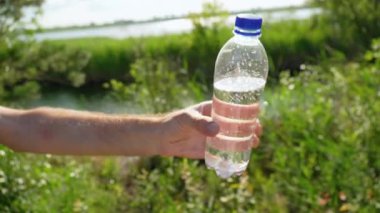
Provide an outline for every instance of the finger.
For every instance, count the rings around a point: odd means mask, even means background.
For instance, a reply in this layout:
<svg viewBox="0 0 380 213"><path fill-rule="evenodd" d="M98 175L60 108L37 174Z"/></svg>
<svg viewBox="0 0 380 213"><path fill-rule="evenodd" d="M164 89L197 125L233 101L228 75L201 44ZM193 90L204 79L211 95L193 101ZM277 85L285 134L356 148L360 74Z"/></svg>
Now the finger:
<svg viewBox="0 0 380 213"><path fill-rule="evenodd" d="M262 135L262 130L263 132L262 126L259 119L256 119L255 124L254 130L254 134L258 135L256 136L259 137Z"/></svg>
<svg viewBox="0 0 380 213"><path fill-rule="evenodd" d="M206 136L214 137L219 131L219 125L215 122L213 121L211 117L204 116L200 114L200 112L192 110L191 110L187 113L186 114L191 121L191 125L199 132Z"/></svg>
<svg viewBox="0 0 380 213"><path fill-rule="evenodd" d="M194 154L195 153L185 153L178 156L176 157L183 157L196 160L200 160L205 158L205 152L203 151L202 153L198 153L198 152Z"/></svg>
<svg viewBox="0 0 380 213"><path fill-rule="evenodd" d="M183 156L181 157L187 157L191 159L204 159L205 155L205 151L204 149L202 150L197 150L193 152L189 153L187 153Z"/></svg>
<svg viewBox="0 0 380 213"><path fill-rule="evenodd" d="M259 137L254 134L252 140L252 148L256 148L260 145L260 141Z"/></svg>
<svg viewBox="0 0 380 213"><path fill-rule="evenodd" d="M212 101L210 99L209 101L205 101L198 104L190 108L196 109L194 110L198 111L201 114L205 116L211 116L212 105Z"/></svg>
<svg viewBox="0 0 380 213"><path fill-rule="evenodd" d="M216 123L212 121L207 120L203 118L197 118L196 120L195 118L194 125L195 127L198 131L206 136L208 136L212 137L216 135L219 131L219 125Z"/></svg>
<svg viewBox="0 0 380 213"><path fill-rule="evenodd" d="M204 139L198 139L190 142L192 146L183 147L180 151L178 155L178 157L185 157L195 159L203 159L205 154L206 142L206 138L202 138Z"/></svg>
<svg viewBox="0 0 380 213"><path fill-rule="evenodd" d="M193 159L200 159L198 160L203 159L205 159L205 152L203 149L203 152L197 152L192 156L190 157Z"/></svg>

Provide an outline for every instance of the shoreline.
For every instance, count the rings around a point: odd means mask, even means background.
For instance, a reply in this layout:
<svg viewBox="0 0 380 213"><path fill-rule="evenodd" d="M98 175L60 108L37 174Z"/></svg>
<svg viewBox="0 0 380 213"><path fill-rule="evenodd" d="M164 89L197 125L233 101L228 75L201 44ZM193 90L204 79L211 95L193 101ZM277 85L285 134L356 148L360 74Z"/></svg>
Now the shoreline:
<svg viewBox="0 0 380 213"><path fill-rule="evenodd" d="M161 17L144 20L117 20L111 23L104 23L98 24L92 23L84 25L79 25L60 27L45 28L39 29L34 31L38 33L45 33L65 31L75 30L92 29L120 26L126 26L142 24L151 23L174 20L186 19L190 18L188 13L187 15ZM235 15L241 13L266 13L283 12L295 10L308 9L313 9L318 8L313 6L305 5L301 5L299 6L277 7L273 8L261 9L260 8L244 10L236 11L227 11L228 16ZM202 16L202 13L195 13L191 15ZM217 16L224 15L222 14L218 13L213 15L214 17Z"/></svg>

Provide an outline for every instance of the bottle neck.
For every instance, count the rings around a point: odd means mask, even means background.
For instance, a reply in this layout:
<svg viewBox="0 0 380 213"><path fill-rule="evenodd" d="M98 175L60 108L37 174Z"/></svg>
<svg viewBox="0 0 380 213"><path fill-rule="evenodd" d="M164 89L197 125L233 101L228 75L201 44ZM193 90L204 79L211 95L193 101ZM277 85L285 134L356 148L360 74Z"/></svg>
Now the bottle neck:
<svg viewBox="0 0 380 213"><path fill-rule="evenodd" d="M234 33L234 41L237 43L245 45L256 45L261 42L260 41L259 39L261 35L262 34L256 35L242 35L235 32Z"/></svg>
<svg viewBox="0 0 380 213"><path fill-rule="evenodd" d="M261 36L261 34L255 35L244 35L234 32L235 37L245 39L259 39Z"/></svg>

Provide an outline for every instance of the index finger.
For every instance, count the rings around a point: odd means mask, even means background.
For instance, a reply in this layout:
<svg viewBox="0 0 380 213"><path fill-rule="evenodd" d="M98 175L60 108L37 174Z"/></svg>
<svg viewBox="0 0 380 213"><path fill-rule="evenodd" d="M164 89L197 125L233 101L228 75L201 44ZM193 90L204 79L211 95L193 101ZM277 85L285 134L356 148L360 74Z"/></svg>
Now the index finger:
<svg viewBox="0 0 380 213"><path fill-rule="evenodd" d="M205 116L211 116L212 105L212 101L210 99L209 101L205 101L195 105L191 107L190 108L194 109L200 113Z"/></svg>

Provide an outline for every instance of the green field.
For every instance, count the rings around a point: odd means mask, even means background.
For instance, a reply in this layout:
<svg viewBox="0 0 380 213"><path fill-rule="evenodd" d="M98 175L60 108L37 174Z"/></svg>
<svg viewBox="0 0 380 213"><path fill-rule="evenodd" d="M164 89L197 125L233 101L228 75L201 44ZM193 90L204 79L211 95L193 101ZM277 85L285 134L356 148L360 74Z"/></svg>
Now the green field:
<svg viewBox="0 0 380 213"><path fill-rule="evenodd" d="M380 212L380 35L378 17L374 11L380 8L379 4L371 0L362 0L353 10L356 16L352 19L351 1L340 5L339 1L322 5L325 11L335 11L333 18L325 13L307 20L272 23L264 26L262 39L270 60L269 83L265 90L264 99L260 116L264 129L260 147L253 150L248 170L240 177L223 180L206 168L203 161L162 157L140 158L112 157L65 157L16 153L0 145L0 212L372 212ZM23 107L31 100L43 99L51 92L64 90L83 98L83 109L90 109L85 100L99 93L106 99L111 99L118 103L132 102L141 107L145 113L162 113L210 98L213 68L216 56L223 43L231 36L231 29L220 22L212 26L199 25L194 21L194 31L185 34L117 40L104 38L91 38L32 43L15 42L11 47L0 37L0 57L0 105Z"/></svg>
<svg viewBox="0 0 380 213"><path fill-rule="evenodd" d="M201 72L206 76L212 76L214 63L218 52L220 48L232 35L232 28L223 25L215 27L213 31L203 29L195 30L191 33L164 36L121 39L123 40L104 38L90 38L52 41L42 45L61 47L70 50L84 51L90 54L89 64L82 69L87 75L88 82L101 82L106 81L110 78L115 78L125 80L129 80L129 71L132 63L137 59L143 57L154 57L174 61L181 66L187 65L187 68L190 73ZM305 20L301 21L294 20L285 22L268 24L264 26L262 41L266 48L271 62L271 77L278 77L278 72L285 69L298 70L300 64L307 62L314 62L314 58L320 55L322 50L320 48L326 40L328 35L314 25L317 20Z"/></svg>

